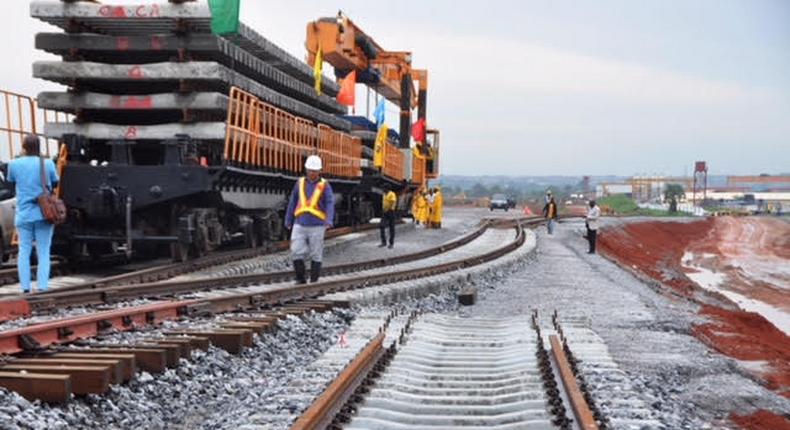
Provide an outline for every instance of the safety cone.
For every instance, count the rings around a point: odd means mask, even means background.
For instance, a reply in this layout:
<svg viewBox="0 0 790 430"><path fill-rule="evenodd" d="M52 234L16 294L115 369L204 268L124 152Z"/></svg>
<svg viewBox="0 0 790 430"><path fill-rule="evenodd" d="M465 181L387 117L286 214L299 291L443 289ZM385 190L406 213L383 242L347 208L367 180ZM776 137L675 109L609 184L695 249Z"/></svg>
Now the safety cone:
<svg viewBox="0 0 790 430"><path fill-rule="evenodd" d="M525 215L534 215L530 208L528 206L524 206L523 213Z"/></svg>

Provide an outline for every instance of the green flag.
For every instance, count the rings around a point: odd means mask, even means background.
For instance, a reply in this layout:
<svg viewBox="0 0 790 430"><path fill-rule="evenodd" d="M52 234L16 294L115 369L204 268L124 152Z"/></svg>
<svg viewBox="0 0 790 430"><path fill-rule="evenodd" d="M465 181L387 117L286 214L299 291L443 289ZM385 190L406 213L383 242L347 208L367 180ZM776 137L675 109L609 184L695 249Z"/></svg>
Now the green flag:
<svg viewBox="0 0 790 430"><path fill-rule="evenodd" d="M211 27L212 33L220 35L225 34L238 33L239 23L240 0L209 0L209 5L212 17L211 22Z"/></svg>

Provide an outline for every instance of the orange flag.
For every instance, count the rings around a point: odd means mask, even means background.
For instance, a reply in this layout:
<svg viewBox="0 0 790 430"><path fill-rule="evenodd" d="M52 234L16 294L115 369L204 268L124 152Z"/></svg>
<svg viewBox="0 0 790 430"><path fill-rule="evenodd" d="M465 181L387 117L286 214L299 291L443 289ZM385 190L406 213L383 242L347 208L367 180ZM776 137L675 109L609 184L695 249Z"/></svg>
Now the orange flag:
<svg viewBox="0 0 790 430"><path fill-rule="evenodd" d="M424 118L422 118L412 125L412 135L413 139L417 142L425 142L426 134L426 122Z"/></svg>
<svg viewBox="0 0 790 430"><path fill-rule="evenodd" d="M356 75L356 71L352 71L345 77L341 83L341 87L338 93L337 98L338 103L348 106L355 106L355 93Z"/></svg>

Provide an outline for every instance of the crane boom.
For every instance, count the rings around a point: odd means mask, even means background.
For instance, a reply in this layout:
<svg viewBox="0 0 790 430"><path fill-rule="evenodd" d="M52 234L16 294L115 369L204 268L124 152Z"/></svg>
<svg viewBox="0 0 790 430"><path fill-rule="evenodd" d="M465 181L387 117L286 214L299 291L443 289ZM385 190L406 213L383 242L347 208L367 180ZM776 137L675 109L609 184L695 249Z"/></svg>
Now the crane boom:
<svg viewBox="0 0 790 430"><path fill-rule="evenodd" d="M312 64L320 47L323 60L333 65L337 78L342 78L352 71L356 71L357 82L364 84L400 108L400 126L401 146L408 147L411 130L411 110L418 107L418 118L427 120L427 70L412 69L412 53L407 51L387 51L351 20L339 12L336 18L321 18L308 24L306 41L307 61ZM419 83L420 93L415 89L414 82L415 78Z"/></svg>

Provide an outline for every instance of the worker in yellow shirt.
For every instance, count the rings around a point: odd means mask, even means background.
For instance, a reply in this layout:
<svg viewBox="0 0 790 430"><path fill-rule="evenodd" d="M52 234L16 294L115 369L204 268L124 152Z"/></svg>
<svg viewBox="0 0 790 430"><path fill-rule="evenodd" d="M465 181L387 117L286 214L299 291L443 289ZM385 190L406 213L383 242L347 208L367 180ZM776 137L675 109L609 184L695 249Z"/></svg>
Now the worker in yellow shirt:
<svg viewBox="0 0 790 430"><path fill-rule="evenodd" d="M435 205L435 194L433 188L428 188L426 192L427 211L426 212L426 220L425 222L426 228L433 228L432 222L433 218L433 214Z"/></svg>
<svg viewBox="0 0 790 430"><path fill-rule="evenodd" d="M412 211L414 222L418 225L421 223L425 224L427 216L427 202L425 198L424 191L421 189L416 192L413 200Z"/></svg>
<svg viewBox="0 0 790 430"><path fill-rule="evenodd" d="M389 249L393 248L394 244L395 228L395 221L397 201L397 196L394 191L390 191L385 193L382 199L382 212L380 226L381 243L380 247L387 246L387 238L385 232L386 228L389 227Z"/></svg>
<svg viewBox="0 0 790 430"><path fill-rule="evenodd" d="M442 213L443 199L441 191L437 186L434 190L434 195L431 214L430 224L432 228L441 228Z"/></svg>
<svg viewBox="0 0 790 430"><path fill-rule="evenodd" d="M412 214L413 222L413 223L418 224L419 224L419 218L418 220L419 212L419 208L418 206L420 194L419 190L416 190L413 197L412 196L411 208L410 213Z"/></svg>
<svg viewBox="0 0 790 430"><path fill-rule="evenodd" d="M426 191L421 192L421 206L419 209L419 220L423 226L427 228L429 215L429 210L430 210Z"/></svg>

